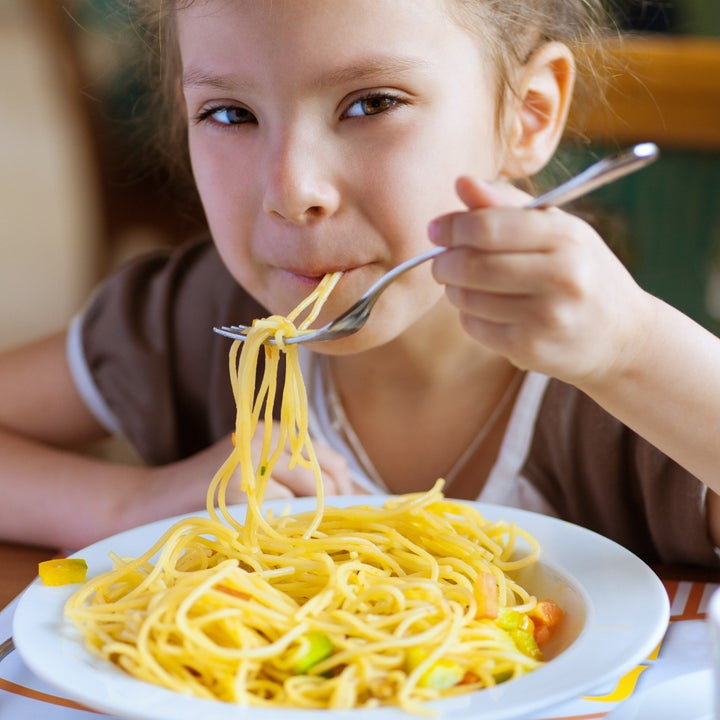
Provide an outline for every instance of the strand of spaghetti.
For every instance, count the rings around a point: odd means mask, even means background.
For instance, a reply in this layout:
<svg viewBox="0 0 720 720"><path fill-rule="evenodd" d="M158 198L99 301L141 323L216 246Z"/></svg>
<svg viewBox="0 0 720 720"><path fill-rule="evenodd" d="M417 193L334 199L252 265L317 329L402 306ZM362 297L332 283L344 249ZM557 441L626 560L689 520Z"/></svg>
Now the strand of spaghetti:
<svg viewBox="0 0 720 720"><path fill-rule="evenodd" d="M291 459L290 466L300 463L311 469L315 479L317 502L315 520L307 530L308 537L320 522L324 507L324 497L320 467L309 440L306 400L306 392L299 363L298 347L283 345L281 338L297 333L291 322L312 302L314 306L301 327L305 327L315 320L321 308L341 274L335 273L324 278L312 294L285 318L273 318L253 324L245 341L238 382L235 387L238 418L242 417L246 422L236 424L236 437L251 438L256 426L247 422L247 412L239 412L254 390L258 354L261 347L265 347L265 370L261 388L276 385L268 377L276 378L279 360L279 351L274 351L266 342L269 333L273 334L278 346L286 354L286 375L281 412L280 435L275 452L269 457L269 435L266 431L260 462L260 474L252 461L249 441L243 441L243 452L240 457L240 465L243 471L242 488L248 495L248 516L244 531L254 540L259 525L268 534L275 534L270 525L263 520L261 506L268 479L286 441L285 433L289 432ZM272 406L268 398L260 398L259 402L265 400L267 428ZM248 352L251 362L242 362ZM308 458L303 457L303 449L309 454ZM252 482L254 493L250 490ZM248 434L242 435L244 429Z"/></svg>
<svg viewBox="0 0 720 720"><path fill-rule="evenodd" d="M254 435L263 401L272 409L270 402L274 402L274 392L255 399L255 382L259 355L272 331L272 323L254 323L249 332L238 364L236 353L232 360L231 374L236 405L235 447L237 462L241 469L241 489L248 495L248 510L245 524L241 526L233 520L224 503L221 509L223 516L254 542L258 526L262 526L266 532L273 532L262 517L260 508L271 469L267 455L271 436L266 428L261 456L256 464L252 456L251 439ZM264 372L261 389L275 388L277 371L277 358L266 350ZM278 456L285 441L285 432L281 423Z"/></svg>
<svg viewBox="0 0 720 720"><path fill-rule="evenodd" d="M324 302L332 291L342 275L342 272L329 273L325 275L312 293L295 308L286 318L292 322L294 322L301 312L306 309L309 305L314 304L314 306L304 321L297 325L299 329L304 330L308 328L317 318ZM320 304L316 301L320 299Z"/></svg>
<svg viewBox="0 0 720 720"><path fill-rule="evenodd" d="M226 503L227 489L236 467L240 461L239 454L234 447L231 452L211 481L208 491L206 501L207 510L211 518L216 522L221 523L218 511L231 527L239 528L235 521L228 512Z"/></svg>

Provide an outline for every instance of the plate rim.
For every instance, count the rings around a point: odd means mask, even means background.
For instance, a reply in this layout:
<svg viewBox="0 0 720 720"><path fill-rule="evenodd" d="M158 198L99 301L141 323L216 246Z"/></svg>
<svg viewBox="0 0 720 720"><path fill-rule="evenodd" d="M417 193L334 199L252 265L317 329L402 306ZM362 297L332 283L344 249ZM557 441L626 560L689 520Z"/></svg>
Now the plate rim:
<svg viewBox="0 0 720 720"><path fill-rule="evenodd" d="M448 499L474 506L488 519L506 520L530 531L539 541L543 561L571 581L586 595L587 609L585 625L572 645L548 664L511 683L475 693L429 703L441 716L466 717L490 711L496 720L508 720L552 706L582 694L621 675L649 655L665 633L670 617L669 597L661 581L645 562L623 546L592 530L561 519L518 508L475 501ZM191 720L201 713L205 720L229 720L237 715L237 705L185 695L135 679L92 657L71 633L69 623L62 616L63 603L78 586L46 587L36 578L21 595L13 619L13 635L17 649L25 664L42 680L87 707L114 715L139 720ZM148 549L166 528L184 517L208 517L205 511L178 515L148 523L105 538L71 555L88 559L93 575L103 571L101 559L110 567L109 550L123 554L122 545L141 542ZM633 592L624 593L642 613L632 622L620 622L612 610L617 601L598 590L609 581L621 579L633 584ZM327 710L246 707L242 711L259 720L288 720L298 716L327 718ZM378 505L399 496L380 494L326 497L325 506ZM410 717L396 706L375 709L343 711L354 720L393 720ZM316 507L315 497L264 502L263 510L303 512ZM584 655L584 651L607 647L609 639L623 649L614 651L612 662L598 663L598 659ZM551 682L555 674L585 666L588 677L571 683ZM583 542L595 550L592 569L582 568L576 555ZM82 688L63 678L69 674L89 680ZM229 509L234 516L243 516L245 505L235 505ZM541 703L537 698L540 689L546 691ZM642 633L634 624L642 622ZM115 684L117 692L109 692Z"/></svg>

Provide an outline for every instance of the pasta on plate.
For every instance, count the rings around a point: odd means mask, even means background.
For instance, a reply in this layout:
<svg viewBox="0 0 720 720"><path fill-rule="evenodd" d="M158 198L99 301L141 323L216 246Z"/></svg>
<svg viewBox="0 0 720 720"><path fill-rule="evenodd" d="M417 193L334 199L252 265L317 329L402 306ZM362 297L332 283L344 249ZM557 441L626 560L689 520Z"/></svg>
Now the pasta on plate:
<svg viewBox="0 0 720 720"><path fill-rule="evenodd" d="M485 688L532 670L542 663L541 643L557 623L562 613L552 601L538 600L512 579L512 573L537 561L539 550L534 538L512 524L486 520L474 506L443 497L441 480L428 492L393 497L382 507L361 505L336 509L325 505L321 474L308 433L307 399L299 365L297 345L283 345L283 338L304 331L314 320L340 274L326 276L315 291L288 316L255 321L238 359L240 341L232 344L229 365L237 411L233 450L210 484L207 497L208 516L180 519L139 558L113 557L114 569L87 581L69 598L64 611L80 630L89 651L138 678L184 693L250 706L347 709L392 704L412 712L423 712L425 701ZM302 513L263 513L263 495L274 466L285 446L290 448L292 461L313 469L318 494L315 510ZM249 504L242 522L225 505L226 489L238 467ZM263 450L254 458L250 441L262 423ZM278 398L277 371L282 354L286 358L285 381ZM277 398L281 407L279 432L273 436L272 410ZM261 382L255 386L259 358L264 362ZM309 315L296 326L293 322L310 306Z"/></svg>

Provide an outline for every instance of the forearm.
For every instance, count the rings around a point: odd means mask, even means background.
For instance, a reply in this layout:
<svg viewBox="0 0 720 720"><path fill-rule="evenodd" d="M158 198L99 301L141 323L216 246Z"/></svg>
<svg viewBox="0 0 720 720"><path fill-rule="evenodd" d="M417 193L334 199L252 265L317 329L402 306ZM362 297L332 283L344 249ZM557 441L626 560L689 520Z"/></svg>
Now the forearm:
<svg viewBox="0 0 720 720"><path fill-rule="evenodd" d="M158 469L110 463L87 456L51 448L0 429L0 535L2 539L31 544L76 549L109 535L159 518L202 509L205 504L205 494L210 479L200 457L197 461Z"/></svg>
<svg viewBox="0 0 720 720"><path fill-rule="evenodd" d="M684 315L656 298L648 297L648 310L642 331L633 347L618 368L600 381L592 381L579 386L607 410L704 482L716 492L720 492L720 368L720 340Z"/></svg>

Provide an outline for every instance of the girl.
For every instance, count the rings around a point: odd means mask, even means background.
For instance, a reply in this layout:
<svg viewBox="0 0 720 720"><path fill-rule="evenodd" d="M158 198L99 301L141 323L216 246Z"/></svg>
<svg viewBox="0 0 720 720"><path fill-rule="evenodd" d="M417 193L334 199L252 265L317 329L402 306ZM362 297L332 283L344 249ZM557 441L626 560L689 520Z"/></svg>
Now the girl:
<svg viewBox="0 0 720 720"><path fill-rule="evenodd" d="M316 439L328 492L403 492L428 489L438 477L446 478L446 494L521 506L564 517L609 535L650 560L712 564L720 531L719 491L720 341L639 288L589 225L559 210L520 210L528 198L509 183L533 177L551 159L563 131L577 70L570 46L586 38L601 4L586 0L345 0L199 0L163 4L162 34L173 103L165 114L169 126L184 116L191 165L213 239L136 262L108 279L67 333L8 354L0 362L2 445L0 528L7 539L75 547L137 523L202 507L209 478L228 453L234 408L227 378L227 341L211 334L212 325L243 322L292 309L328 271L344 272L319 321L323 323L348 307L383 272L436 242L452 250L403 276L385 294L362 332L302 350ZM121 432L133 441L149 467L121 468L73 454L69 449L108 432ZM306 473L281 471L273 480L273 496L312 493Z"/></svg>

